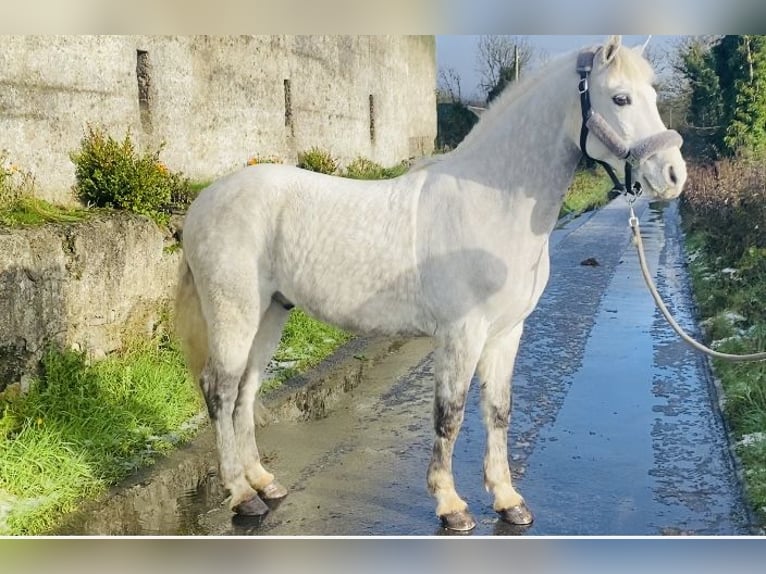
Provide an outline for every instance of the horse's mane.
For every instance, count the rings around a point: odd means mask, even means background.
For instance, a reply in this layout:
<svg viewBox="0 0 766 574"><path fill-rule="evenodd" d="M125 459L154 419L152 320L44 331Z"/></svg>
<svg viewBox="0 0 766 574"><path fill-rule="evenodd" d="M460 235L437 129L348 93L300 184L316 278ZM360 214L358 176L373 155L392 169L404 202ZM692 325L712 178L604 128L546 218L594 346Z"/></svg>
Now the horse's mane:
<svg viewBox="0 0 766 574"><path fill-rule="evenodd" d="M494 100L486 111L482 113L476 125L454 151L456 152L471 146L472 142L483 132L486 127L495 124L503 113L523 97L527 92L549 76L558 72L565 66L571 66L573 79L572 86L573 91L576 87L575 67L574 62L579 50L562 55L543 66L518 82L511 84ZM608 69L609 75L618 73L634 80L652 82L654 78L654 72L651 66L640 53L626 46L621 46ZM434 162L428 161L416 167L424 167ZM602 49L593 47L594 51Z"/></svg>

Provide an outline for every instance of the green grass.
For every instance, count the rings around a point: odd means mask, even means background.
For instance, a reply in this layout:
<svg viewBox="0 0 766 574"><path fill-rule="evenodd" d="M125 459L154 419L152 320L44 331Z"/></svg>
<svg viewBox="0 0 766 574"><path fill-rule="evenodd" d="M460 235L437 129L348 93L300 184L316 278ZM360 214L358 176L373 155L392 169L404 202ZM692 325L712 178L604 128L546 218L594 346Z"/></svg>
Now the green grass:
<svg viewBox="0 0 766 574"><path fill-rule="evenodd" d="M368 159L362 157L358 157L348 164L342 174L343 177L354 179L372 180L387 179L397 177L405 173L409 168L408 162L404 161L390 167L384 167Z"/></svg>
<svg viewBox="0 0 766 574"><path fill-rule="evenodd" d="M210 185L214 181L210 180L204 181L193 181L189 183L189 195L192 200L197 197L202 190Z"/></svg>
<svg viewBox="0 0 766 574"><path fill-rule="evenodd" d="M578 169L566 195L559 216L574 214L575 215L601 207L608 202L607 194L611 187L611 182L606 174L601 170L586 170Z"/></svg>
<svg viewBox="0 0 766 574"><path fill-rule="evenodd" d="M44 200L32 197L23 197L14 201L3 204L0 208L0 224L7 226L22 226L39 225L47 223L69 223L81 221L87 217L89 211L82 209L67 208L51 204Z"/></svg>
<svg viewBox="0 0 766 574"><path fill-rule="evenodd" d="M754 299L760 301L758 305L763 309L763 292L766 276L741 275L721 272L724 265L720 259L711 255L710 239L705 233L692 231L687 234L687 248L695 255L690 264L693 288L702 320L707 327L706 340L724 352L739 354L766 351L766 322L762 320L763 313L752 313ZM736 450L742 463L746 490L750 502L762 525L766 523L766 423L766 362L754 363L732 363L714 360L714 371L721 384L724 395L724 414L737 443ZM733 312L746 318L743 322L734 324L725 317Z"/></svg>
<svg viewBox="0 0 766 574"><path fill-rule="evenodd" d="M288 379L316 365L351 338L349 334L332 326L320 322L310 317L298 309L293 309L284 329L280 345L273 358L279 366L270 379L264 382L264 392L276 388Z"/></svg>
<svg viewBox="0 0 766 574"><path fill-rule="evenodd" d="M43 374L33 382L28 393L20 396L7 391L0 401L0 507L0 534L37 534L54 526L57 516L74 508L78 500L99 493L189 435L183 425L201 409L200 395L189 381L179 349L171 343L154 341L135 345L124 352L89 365L82 353L49 351L43 359Z"/></svg>
<svg viewBox="0 0 766 574"><path fill-rule="evenodd" d="M74 509L81 500L98 495L140 467L150 464L158 454L168 451L192 436L195 428L187 423L203 410L203 403L194 383L189 379L178 344L163 338L133 344L130 348L91 365L81 353L49 351L43 360L43 374L33 382L28 393L23 395L12 389L0 395L0 535L33 535L50 531L63 514ZM347 334L313 319L295 309L288 320L276 359L290 364L279 369L264 385L264 393L318 363L351 337Z"/></svg>

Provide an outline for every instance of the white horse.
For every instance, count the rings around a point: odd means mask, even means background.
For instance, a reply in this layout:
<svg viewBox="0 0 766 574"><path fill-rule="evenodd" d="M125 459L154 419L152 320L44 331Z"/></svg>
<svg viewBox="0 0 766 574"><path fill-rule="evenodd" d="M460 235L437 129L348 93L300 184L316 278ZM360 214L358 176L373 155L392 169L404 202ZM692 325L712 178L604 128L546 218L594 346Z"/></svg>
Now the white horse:
<svg viewBox="0 0 766 574"><path fill-rule="evenodd" d="M359 333L434 337L438 345L435 354L434 416L435 438L426 484L436 500L436 511L446 529L469 530L476 526L465 501L456 493L452 470L453 447L462 422L467 391L474 372L479 374L483 417L488 431L483 480L502 519L514 524L530 524L533 516L511 482L507 451L512 371L525 319L535 307L549 277L548 240L582 152L630 178L653 197L672 199L680 193L687 175L679 136L664 126L656 107L652 70L638 49L622 47L620 37L610 37L604 45L557 59L535 76L507 90L457 149L439 159L427 161L396 179L367 182L328 176L281 165L250 166L217 181L203 191L188 211L183 232L184 252L177 303L178 325L192 372L198 377L216 433L221 477L235 513L257 516L268 511L263 499L283 498L287 492L261 464L254 434L254 404L265 367L276 347L289 309L296 304L316 318Z"/></svg>

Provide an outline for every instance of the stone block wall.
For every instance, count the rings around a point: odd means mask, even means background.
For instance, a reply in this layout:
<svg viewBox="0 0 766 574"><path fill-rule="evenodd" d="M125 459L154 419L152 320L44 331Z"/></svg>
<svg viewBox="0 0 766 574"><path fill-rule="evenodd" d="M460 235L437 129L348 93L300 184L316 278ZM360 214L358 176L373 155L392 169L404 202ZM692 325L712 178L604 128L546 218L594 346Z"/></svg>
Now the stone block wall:
<svg viewBox="0 0 766 574"><path fill-rule="evenodd" d="M298 152L317 146L330 151L345 164L360 155L387 166L432 151L436 130L435 86L436 82L435 44L433 36L0 36L0 150L6 150L11 161L35 175L41 197L63 203L70 202L75 170L68 155L78 147L87 123L104 126L114 137L122 138L128 130L142 149L165 145L160 158L173 170L179 170L195 180L206 181L242 167L252 156L275 156L294 164Z"/></svg>
<svg viewBox="0 0 766 574"><path fill-rule="evenodd" d="M174 243L170 236L146 218L125 214L95 215L82 223L61 225L55 224L17 229L0 229L0 377L0 390L34 372L48 344L85 351L95 359L121 347L125 337L143 333L150 334L174 296L180 252L165 249Z"/></svg>

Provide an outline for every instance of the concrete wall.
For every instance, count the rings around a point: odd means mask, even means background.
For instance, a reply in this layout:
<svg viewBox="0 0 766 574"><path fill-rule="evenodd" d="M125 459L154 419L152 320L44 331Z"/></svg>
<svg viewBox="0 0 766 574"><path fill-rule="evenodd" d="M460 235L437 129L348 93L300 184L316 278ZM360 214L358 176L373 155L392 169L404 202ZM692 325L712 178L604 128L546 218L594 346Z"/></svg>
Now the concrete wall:
<svg viewBox="0 0 766 574"><path fill-rule="evenodd" d="M11 161L35 175L42 198L63 202L70 201L75 171L68 154L78 147L87 123L103 125L117 138L129 130L141 148L166 143L161 158L169 167L197 180L211 179L240 167L253 155L275 155L288 162L295 162L297 153L316 145L330 151L344 163L360 155L386 165L431 151L436 133L435 84L436 80L435 43L432 36L238 36L234 37L84 36L0 36L0 150L6 150Z"/></svg>
<svg viewBox="0 0 766 574"><path fill-rule="evenodd" d="M56 224L16 229L0 229L0 377L0 392L6 385L20 381L25 374L35 372L38 363L48 345L82 350L96 358L121 347L125 337L151 333L158 322L163 308L173 297L180 255L179 251L168 253L166 247L174 242L172 238L147 218L126 214L95 215L81 223L62 225Z"/></svg>

